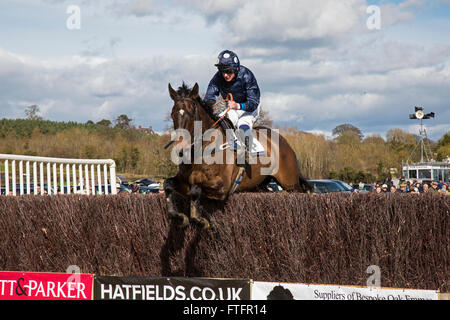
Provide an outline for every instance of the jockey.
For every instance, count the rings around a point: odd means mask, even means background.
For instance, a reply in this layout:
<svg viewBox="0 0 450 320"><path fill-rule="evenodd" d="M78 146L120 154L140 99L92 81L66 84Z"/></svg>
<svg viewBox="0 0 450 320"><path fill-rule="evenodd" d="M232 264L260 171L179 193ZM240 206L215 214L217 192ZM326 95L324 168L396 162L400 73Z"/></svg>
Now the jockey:
<svg viewBox="0 0 450 320"><path fill-rule="evenodd" d="M228 105L231 109L227 115L237 130L236 134L240 141L240 144L244 143L246 151L250 151L253 124L259 114L260 92L256 79L252 72L246 67L241 65L238 56L233 52L229 50L223 50L218 57L218 62L214 65L218 68L218 72L214 75L209 84L204 99L207 105L213 105L220 96L224 99L231 93L233 97L233 101L228 101ZM238 150L242 149L236 140L231 149Z"/></svg>

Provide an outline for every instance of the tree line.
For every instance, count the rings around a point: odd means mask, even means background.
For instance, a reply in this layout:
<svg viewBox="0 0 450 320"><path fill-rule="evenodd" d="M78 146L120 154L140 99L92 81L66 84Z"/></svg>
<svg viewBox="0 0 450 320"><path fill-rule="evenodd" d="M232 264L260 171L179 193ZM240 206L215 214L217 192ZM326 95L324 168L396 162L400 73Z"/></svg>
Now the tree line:
<svg viewBox="0 0 450 320"><path fill-rule="evenodd" d="M366 138L358 128L350 124L342 124L333 129L333 138L328 138L323 135L313 134L299 131L295 128L281 128L281 132L286 138L296 153L300 167L304 175L311 178L324 178L337 179L349 182L367 182L383 181L388 177L401 177L402 171L402 161L418 162L420 158L420 148L415 148L420 139L419 136L406 132L399 128L390 129L386 134L386 140L378 134L368 135ZM450 155L450 130L437 142L426 139L425 144L431 151L431 158L440 162Z"/></svg>
<svg viewBox="0 0 450 320"><path fill-rule="evenodd" d="M87 159L114 159L116 163L116 169L119 174L125 174L133 176L152 176L160 179L176 172L176 168L170 160L170 155L163 147L171 138L167 135L160 136L143 133L130 127L113 126L98 124L91 121L87 123L63 122L57 122L45 120L17 119L18 120L0 119L0 153L49 157Z"/></svg>

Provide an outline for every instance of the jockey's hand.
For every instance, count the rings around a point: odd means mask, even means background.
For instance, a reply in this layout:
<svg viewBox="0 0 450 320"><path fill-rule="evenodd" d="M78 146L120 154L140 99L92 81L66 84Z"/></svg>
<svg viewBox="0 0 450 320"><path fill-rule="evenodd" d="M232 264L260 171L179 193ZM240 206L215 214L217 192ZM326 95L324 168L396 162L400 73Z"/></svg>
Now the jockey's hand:
<svg viewBox="0 0 450 320"><path fill-rule="evenodd" d="M234 101L228 101L228 105L231 109L240 110L240 105Z"/></svg>

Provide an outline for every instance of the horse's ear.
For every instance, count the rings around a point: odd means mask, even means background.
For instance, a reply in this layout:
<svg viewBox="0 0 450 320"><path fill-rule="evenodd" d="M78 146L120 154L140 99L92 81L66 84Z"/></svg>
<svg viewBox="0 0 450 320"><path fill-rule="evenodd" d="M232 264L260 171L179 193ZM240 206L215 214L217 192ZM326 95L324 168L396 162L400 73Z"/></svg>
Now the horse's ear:
<svg viewBox="0 0 450 320"><path fill-rule="evenodd" d="M169 82L168 87L170 95L170 96L174 101L178 100L178 95L176 91L172 88L170 83Z"/></svg>
<svg viewBox="0 0 450 320"><path fill-rule="evenodd" d="M199 88L198 83L195 83L195 84L190 94L191 98L196 99L198 96Z"/></svg>

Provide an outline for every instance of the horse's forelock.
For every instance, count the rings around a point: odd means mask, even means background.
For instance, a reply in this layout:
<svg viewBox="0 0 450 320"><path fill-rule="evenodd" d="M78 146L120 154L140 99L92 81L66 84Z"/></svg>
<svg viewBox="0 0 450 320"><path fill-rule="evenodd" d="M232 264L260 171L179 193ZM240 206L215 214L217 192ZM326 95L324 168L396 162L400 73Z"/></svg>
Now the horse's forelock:
<svg viewBox="0 0 450 320"><path fill-rule="evenodd" d="M177 93L180 96L181 100L173 106L176 108L179 108L183 106L184 102L183 99L190 98L191 98L190 95L192 91L192 88L191 88L183 81L182 85L178 88ZM200 106L201 106L204 111L213 119L217 118L213 113L212 111L200 97L195 98L197 99L191 99L194 100Z"/></svg>
<svg viewBox="0 0 450 320"><path fill-rule="evenodd" d="M177 94L180 96L185 98L190 96L192 90L183 80L182 86L179 87L177 91Z"/></svg>
<svg viewBox="0 0 450 320"><path fill-rule="evenodd" d="M191 88L183 81L182 86L180 86L177 90L177 94L178 94L180 98L185 99L190 98L195 101L199 104L204 108L206 109L203 101L199 96L197 99L193 99L191 98L191 94L193 89Z"/></svg>

